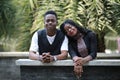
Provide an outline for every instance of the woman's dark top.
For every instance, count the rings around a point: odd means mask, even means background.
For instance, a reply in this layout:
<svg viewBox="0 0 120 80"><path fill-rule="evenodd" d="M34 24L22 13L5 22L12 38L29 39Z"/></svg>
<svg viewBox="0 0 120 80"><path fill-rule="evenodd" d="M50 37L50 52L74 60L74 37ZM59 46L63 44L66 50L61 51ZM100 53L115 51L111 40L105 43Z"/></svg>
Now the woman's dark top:
<svg viewBox="0 0 120 80"><path fill-rule="evenodd" d="M88 56L89 54L92 58L93 59L96 57L97 53L97 43L96 34L93 32L89 30L88 30L84 36L83 39L87 47L88 51ZM69 39L69 53L72 58L75 56L79 56L80 57L81 56L78 51L77 46L77 40L75 40L71 39L73 40Z"/></svg>

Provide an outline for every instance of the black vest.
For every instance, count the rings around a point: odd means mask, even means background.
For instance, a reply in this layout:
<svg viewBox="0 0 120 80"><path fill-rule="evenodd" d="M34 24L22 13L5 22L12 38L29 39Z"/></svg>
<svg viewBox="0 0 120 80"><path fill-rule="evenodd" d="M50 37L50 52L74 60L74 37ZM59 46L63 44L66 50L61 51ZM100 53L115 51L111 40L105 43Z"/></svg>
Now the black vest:
<svg viewBox="0 0 120 80"><path fill-rule="evenodd" d="M46 30L45 29L43 30L39 30L38 33L38 40L39 52L40 56L43 52L50 52L52 56L53 55L57 55L61 53L61 49L60 51L62 44L62 43L64 39L65 36L63 34L60 30L57 30L56 36L52 44L50 44L47 38L46 34Z"/></svg>

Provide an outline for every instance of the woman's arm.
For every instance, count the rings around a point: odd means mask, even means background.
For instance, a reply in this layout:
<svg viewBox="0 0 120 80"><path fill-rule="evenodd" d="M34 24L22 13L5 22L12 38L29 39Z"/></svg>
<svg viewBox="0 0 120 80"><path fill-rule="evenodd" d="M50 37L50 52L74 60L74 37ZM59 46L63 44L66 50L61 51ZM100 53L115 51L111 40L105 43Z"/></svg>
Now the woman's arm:
<svg viewBox="0 0 120 80"><path fill-rule="evenodd" d="M89 52L90 54L89 55L93 58L91 59L95 59L97 55L97 41L96 34L94 32L90 32L89 34L89 38L90 42L89 41L90 45L90 49Z"/></svg>
<svg viewBox="0 0 120 80"><path fill-rule="evenodd" d="M88 43L89 43L89 55L83 58L81 57L81 63L84 64L90 61L91 60L95 59L97 55L97 39L96 39L96 36L95 33L92 32L88 33L88 38L87 38L89 42ZM89 38L89 39L88 38Z"/></svg>

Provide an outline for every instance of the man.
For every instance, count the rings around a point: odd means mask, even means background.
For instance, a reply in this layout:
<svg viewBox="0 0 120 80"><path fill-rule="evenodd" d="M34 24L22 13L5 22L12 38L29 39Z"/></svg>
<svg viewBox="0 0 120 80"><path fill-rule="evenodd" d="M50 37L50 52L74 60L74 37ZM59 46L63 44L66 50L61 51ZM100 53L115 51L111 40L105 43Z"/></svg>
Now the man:
<svg viewBox="0 0 120 80"><path fill-rule="evenodd" d="M66 59L68 54L68 40L66 36L64 36L64 35L61 31L56 28L58 22L57 21L57 15L54 11L50 10L51 11L47 11L44 15L44 20L45 28L43 30L39 30L36 32L34 34L32 38L31 44L29 52L29 58L33 60L39 60L43 62L44 63L48 63L58 60ZM39 54L36 53L38 52Z"/></svg>

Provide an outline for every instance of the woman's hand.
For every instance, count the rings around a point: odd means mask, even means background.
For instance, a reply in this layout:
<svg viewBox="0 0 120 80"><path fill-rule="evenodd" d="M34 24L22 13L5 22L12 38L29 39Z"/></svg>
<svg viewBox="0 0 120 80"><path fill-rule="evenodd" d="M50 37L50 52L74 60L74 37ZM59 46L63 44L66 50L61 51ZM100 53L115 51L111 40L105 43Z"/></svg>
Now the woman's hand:
<svg viewBox="0 0 120 80"><path fill-rule="evenodd" d="M76 56L74 58L73 56L74 66L74 70L75 74L78 78L81 77L81 76L83 72L83 65L89 61L93 59L92 58L91 56L88 56L84 58Z"/></svg>
<svg viewBox="0 0 120 80"><path fill-rule="evenodd" d="M81 57L75 56L73 59L74 62L80 64L78 65L83 65L88 62L87 57L83 58Z"/></svg>
<svg viewBox="0 0 120 80"><path fill-rule="evenodd" d="M76 56L73 58L74 63L78 64L79 65L83 65L83 59L82 61L83 58Z"/></svg>
<svg viewBox="0 0 120 80"><path fill-rule="evenodd" d="M83 72L83 64L82 59L84 58L78 57L77 56L73 58L74 64L74 72L77 77L81 77L81 76Z"/></svg>
<svg viewBox="0 0 120 80"><path fill-rule="evenodd" d="M83 70L83 66L78 64L79 63L74 63L74 72L75 74L78 78L82 76Z"/></svg>

